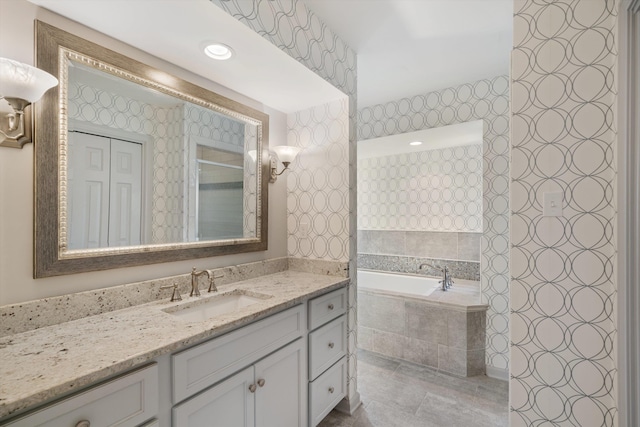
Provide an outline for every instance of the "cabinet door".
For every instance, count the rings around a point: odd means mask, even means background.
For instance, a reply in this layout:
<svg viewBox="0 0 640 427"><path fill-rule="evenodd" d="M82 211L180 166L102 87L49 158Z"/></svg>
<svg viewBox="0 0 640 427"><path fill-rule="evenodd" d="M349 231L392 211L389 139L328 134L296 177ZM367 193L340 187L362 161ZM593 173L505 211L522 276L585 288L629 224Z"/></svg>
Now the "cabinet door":
<svg viewBox="0 0 640 427"><path fill-rule="evenodd" d="M306 353L303 339L300 339L255 364L255 377L258 387L256 393L256 427L305 427L307 423L307 396Z"/></svg>
<svg viewBox="0 0 640 427"><path fill-rule="evenodd" d="M181 427L253 427L255 422L254 401L255 393L250 391L250 386L254 384L254 374L253 367L249 367L219 384L173 408L173 425Z"/></svg>

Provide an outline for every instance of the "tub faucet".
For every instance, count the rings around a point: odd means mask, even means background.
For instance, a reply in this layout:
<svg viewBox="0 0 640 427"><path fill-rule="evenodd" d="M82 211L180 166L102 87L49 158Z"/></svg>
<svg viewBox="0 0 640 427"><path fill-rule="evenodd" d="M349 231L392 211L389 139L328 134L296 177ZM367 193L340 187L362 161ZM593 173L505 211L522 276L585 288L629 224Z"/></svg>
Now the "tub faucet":
<svg viewBox="0 0 640 427"><path fill-rule="evenodd" d="M419 265L419 270L421 270L425 267L429 267L438 270L442 272L442 279L438 282L442 284L442 290L447 291L455 283L452 279L449 270L447 266L442 267L438 267L427 263L423 263Z"/></svg>
<svg viewBox="0 0 640 427"><path fill-rule="evenodd" d="M210 283L212 280L211 275L209 271L205 270L197 271L195 267L192 268L191 277L191 282L192 288L190 294L190 296L200 296L200 292L198 286L198 277L202 275L206 274L209 279Z"/></svg>

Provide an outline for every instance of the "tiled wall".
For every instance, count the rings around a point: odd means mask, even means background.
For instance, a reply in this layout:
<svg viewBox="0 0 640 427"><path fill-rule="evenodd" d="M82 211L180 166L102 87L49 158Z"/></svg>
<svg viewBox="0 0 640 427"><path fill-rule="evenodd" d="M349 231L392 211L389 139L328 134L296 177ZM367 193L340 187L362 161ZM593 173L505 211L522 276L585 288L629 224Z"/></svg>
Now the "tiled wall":
<svg viewBox="0 0 640 427"><path fill-rule="evenodd" d="M359 341L361 348L397 358L428 366L460 376L472 376L485 374L485 349L486 313L482 311L455 310L450 307L433 305L417 299L386 295L374 292L359 291L360 308L359 313Z"/></svg>
<svg viewBox="0 0 640 427"><path fill-rule="evenodd" d="M487 366L507 372L509 364L509 80L507 76L500 76L438 91L363 108L358 111L358 139L362 140L483 119L483 218L481 272L483 301L489 304L487 315Z"/></svg>
<svg viewBox="0 0 640 427"><path fill-rule="evenodd" d="M516 0L514 11L514 49L512 55L512 172L511 327L512 331L510 399L512 427L539 425L618 426L617 405L616 242L616 207L615 203L617 116L617 25L618 1L557 0L552 2ZM563 216L545 218L542 213L543 194L551 190L563 193Z"/></svg>
<svg viewBox="0 0 640 427"><path fill-rule="evenodd" d="M257 0L253 1L235 0L210 0L214 3L321 77L343 92L348 98L346 106L342 103L330 104L335 107L348 112L348 141L346 147L339 147L338 153L329 152L325 153L338 168L347 165L347 180L342 182L342 187L349 190L342 195L348 199L344 202L339 202L329 199L327 203L346 204L351 213L341 229L334 232L344 243L348 243L348 250L337 256L348 255L351 281L349 289L348 338L349 359L348 376L349 399L358 399L356 378L357 300L355 271L357 250L356 229L356 122L357 107L356 98L357 91L356 78L356 53L301 2L297 0ZM327 192L321 189L317 191L319 199L339 194L331 189ZM294 115L293 121L299 123L301 113ZM324 126L316 126L319 132L325 130ZM315 143L321 140L320 134L314 138ZM316 215L315 218L321 219L324 215ZM328 106L319 106L321 110ZM335 117L330 111L326 113Z"/></svg>

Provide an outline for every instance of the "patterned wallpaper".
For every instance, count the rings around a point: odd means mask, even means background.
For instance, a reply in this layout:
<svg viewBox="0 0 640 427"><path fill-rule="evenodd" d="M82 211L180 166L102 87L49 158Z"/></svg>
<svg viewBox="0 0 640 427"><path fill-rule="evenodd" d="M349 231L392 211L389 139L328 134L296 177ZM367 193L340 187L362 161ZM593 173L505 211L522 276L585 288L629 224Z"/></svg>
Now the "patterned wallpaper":
<svg viewBox="0 0 640 427"><path fill-rule="evenodd" d="M482 298L490 306L487 315L487 365L505 371L509 368L509 81L507 76L501 76L491 79L483 80L412 97L363 108L358 111L358 138L362 140L482 119L484 123L483 148L483 227L481 268Z"/></svg>
<svg viewBox="0 0 640 427"><path fill-rule="evenodd" d="M288 115L288 145L297 146L304 149L292 165L287 177L288 193L288 254L291 257L349 262L349 188L344 184L348 182L349 165L345 160L348 156L348 107L346 99Z"/></svg>
<svg viewBox="0 0 640 427"><path fill-rule="evenodd" d="M358 160L358 230L403 230L461 232L482 232L482 146L477 144L362 159Z"/></svg>
<svg viewBox="0 0 640 427"><path fill-rule="evenodd" d="M357 67L356 53L302 3L297 0L210 0L215 4L243 23L296 60L343 92L348 98L348 110L341 102L329 104L348 112L348 142L344 140L345 148L331 143L333 149L324 152L327 161L346 165L348 181L343 181L342 187L348 186L348 192L342 195L348 199L340 203L334 199L339 194L331 188L316 191L313 195L315 200L325 199L328 206L336 206L344 202L351 212L345 220L346 224L333 236L348 244L348 251L338 255L335 249L330 257L348 255L351 280L349 291L348 335L348 378L349 400L357 398L356 358L357 320L356 263L357 244L356 231L356 140L357 88L356 81ZM302 111L289 120L291 132L300 125L309 126L299 121ZM313 137L313 144L319 144L324 126L319 125L313 126L319 133ZM308 167L315 167L320 162L311 162L306 155L301 155L301 161L306 161ZM296 136L289 136L293 141L297 141L301 144L311 144ZM330 106L317 106L319 112L325 111ZM337 150L343 156L339 161L334 157ZM318 253L324 253L324 249L319 251L314 241L313 246ZM326 113L332 117L338 117L330 112ZM290 222L289 233L293 231ZM304 201L299 207L305 206ZM336 123L335 128L341 127Z"/></svg>
<svg viewBox="0 0 640 427"><path fill-rule="evenodd" d="M616 387L616 256L615 235L616 127L617 24L618 3L614 0L583 1L563 0L544 2L533 0L516 0L514 11L514 50L512 56L512 175L511 326L512 330L511 397L511 426L551 425L592 426L617 426ZM563 216L545 218L542 213L543 193L557 190L563 193Z"/></svg>

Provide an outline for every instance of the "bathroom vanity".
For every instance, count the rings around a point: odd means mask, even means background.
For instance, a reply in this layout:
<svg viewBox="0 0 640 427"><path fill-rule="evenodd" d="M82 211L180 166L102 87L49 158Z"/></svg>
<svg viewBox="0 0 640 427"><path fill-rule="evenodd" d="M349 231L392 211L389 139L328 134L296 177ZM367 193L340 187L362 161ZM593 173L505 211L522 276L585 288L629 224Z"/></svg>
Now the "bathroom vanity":
<svg viewBox="0 0 640 427"><path fill-rule="evenodd" d="M69 426L74 427L117 426L280 426L316 426L346 395L347 278L291 271L274 274L221 286L218 294L172 302L163 300L0 338L0 354L4 366L0 367L0 426ZM181 313L207 310L222 298L237 301L252 295L260 295L248 305L226 309L201 320Z"/></svg>

